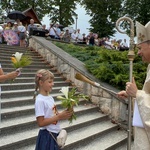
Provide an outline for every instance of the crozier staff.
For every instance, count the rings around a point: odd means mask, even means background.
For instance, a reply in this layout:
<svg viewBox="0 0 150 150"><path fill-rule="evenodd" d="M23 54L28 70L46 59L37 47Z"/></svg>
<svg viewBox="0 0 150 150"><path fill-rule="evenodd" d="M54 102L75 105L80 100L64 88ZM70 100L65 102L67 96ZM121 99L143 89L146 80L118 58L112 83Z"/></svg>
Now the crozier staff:
<svg viewBox="0 0 150 150"><path fill-rule="evenodd" d="M133 121L133 125L135 129L134 144L134 149L137 150L150 150L150 65L149 63L147 70L147 76L142 90L137 89L136 83L135 82L133 78L133 82L127 82L126 85L126 90L122 91L118 93L118 97L122 98L126 98L130 96L135 98L134 108ZM150 22L149 22L144 26L138 22L136 22L136 29L137 41L138 51L138 55L142 57L142 61L145 62L150 63Z"/></svg>

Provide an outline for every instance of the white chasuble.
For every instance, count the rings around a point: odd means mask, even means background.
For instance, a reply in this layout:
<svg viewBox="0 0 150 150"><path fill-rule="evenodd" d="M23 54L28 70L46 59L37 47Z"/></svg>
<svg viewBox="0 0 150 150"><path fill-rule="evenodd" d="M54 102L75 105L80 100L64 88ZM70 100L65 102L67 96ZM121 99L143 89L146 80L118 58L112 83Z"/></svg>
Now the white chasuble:
<svg viewBox="0 0 150 150"><path fill-rule="evenodd" d="M135 127L135 135L134 142L135 150L150 150L150 66L149 64L147 71L147 75L143 88L143 90L138 90L136 96L137 107L139 111L139 115L141 119L142 123L144 127L145 128L139 127Z"/></svg>

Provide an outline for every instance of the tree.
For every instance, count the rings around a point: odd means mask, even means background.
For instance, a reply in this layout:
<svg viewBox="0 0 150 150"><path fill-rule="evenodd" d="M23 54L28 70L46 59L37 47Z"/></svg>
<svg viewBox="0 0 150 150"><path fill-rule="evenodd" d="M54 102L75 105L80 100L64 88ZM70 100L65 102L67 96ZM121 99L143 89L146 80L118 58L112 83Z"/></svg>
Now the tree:
<svg viewBox="0 0 150 150"><path fill-rule="evenodd" d="M50 0L24 0L26 1L18 0L13 0L12 6L13 4L13 10L16 10L23 11L29 8L33 8L33 9L36 13L39 19L42 20L42 19L45 15L47 12L47 8L52 8L50 7L51 5L51 4Z"/></svg>
<svg viewBox="0 0 150 150"><path fill-rule="evenodd" d="M1 3L1 10L5 10L6 15L13 9L12 2L12 0L2 0Z"/></svg>
<svg viewBox="0 0 150 150"><path fill-rule="evenodd" d="M89 22L91 23L91 26L90 31L98 33L100 37L112 36L116 31L115 30L115 25L116 21L118 18L121 11L121 8L122 0L91 0L82 0L82 3L81 3L85 8L87 12L91 17L92 18Z"/></svg>
<svg viewBox="0 0 150 150"><path fill-rule="evenodd" d="M51 9L48 9L48 12L51 22L58 22L64 26L67 26L73 24L74 22L73 15L74 17L76 15L75 11L77 3L78 2L81 0L54 0L53 2L52 0L52 5Z"/></svg>
<svg viewBox="0 0 150 150"><path fill-rule="evenodd" d="M74 22L73 16L77 15L76 14L75 11L77 3L78 2L81 0L24 0L26 1L18 0L3 0L1 5L4 10L8 10L6 11L7 15L10 11L15 10L23 11L29 8L33 8L33 9L36 13L39 19L42 20L42 18L46 15L48 15L49 16L51 21L54 22L58 22L63 25L66 26L73 24Z"/></svg>
<svg viewBox="0 0 150 150"><path fill-rule="evenodd" d="M150 0L137 0L139 1L135 0L124 0L123 7L123 15L126 15L133 19L135 22L135 20L138 21L144 25L150 20Z"/></svg>
<svg viewBox="0 0 150 150"><path fill-rule="evenodd" d="M50 1L48 0L24 0L26 1L18 0L2 0L1 5L2 9L5 10L7 16L8 14L8 13L14 10L23 11L29 8L33 8L37 15L39 19L42 19L45 15L47 7L49 7L50 3Z"/></svg>

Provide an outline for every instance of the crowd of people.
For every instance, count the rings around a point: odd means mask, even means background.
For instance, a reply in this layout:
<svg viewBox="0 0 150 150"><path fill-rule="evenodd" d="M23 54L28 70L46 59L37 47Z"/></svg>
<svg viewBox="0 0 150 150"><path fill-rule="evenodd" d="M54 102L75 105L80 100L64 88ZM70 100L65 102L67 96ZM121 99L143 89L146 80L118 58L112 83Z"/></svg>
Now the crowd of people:
<svg viewBox="0 0 150 150"><path fill-rule="evenodd" d="M126 39L122 40L111 39L111 40L107 37L102 38L98 37L98 34L90 32L87 36L84 32L83 35L80 31L80 29L74 30L67 28L69 29L62 30L59 28L59 24L58 23L54 24L50 23L50 25L47 29L45 24L44 26L43 24L43 30L45 30L46 34L46 36L48 36L53 39L56 39L61 40L66 42L70 42L79 44L83 44L91 46L102 46L108 49L114 49L122 51L130 49L127 43Z"/></svg>
<svg viewBox="0 0 150 150"><path fill-rule="evenodd" d="M8 46L9 45L13 45L12 44L6 37L5 39L4 32L7 30L14 31L12 32L17 34L16 35L18 38L18 43L14 44L16 45L20 45L20 47L24 47L26 46L26 42L25 40L27 35L26 30L26 28L18 18L14 23L10 22L5 23L1 25L0 32L0 43L6 42Z"/></svg>
<svg viewBox="0 0 150 150"><path fill-rule="evenodd" d="M62 40L62 41L75 43L80 44L82 44L92 46L102 46L108 49L113 49L122 51L124 50L128 50L129 48L128 43L127 45L126 39L122 40L111 39L111 40L107 37L102 37L104 38L99 37L98 34L90 32L87 36L84 32L83 35L80 31L80 29L74 30L73 31L73 27L70 31L69 27L67 28L60 28L59 24L58 23L52 24L54 23L50 23L49 27L45 27L47 26L45 24L38 26L35 23L33 19L30 19L30 24L25 26L22 23L18 18L15 23L10 22L2 24L2 28L0 31L0 43L5 42L9 45L11 45L3 36L3 32L6 30L11 30L15 32L18 36L19 37L18 44L20 47L24 47L28 46L29 42L29 37L33 34L33 30L38 30L44 33L42 36L49 37L52 39Z"/></svg>

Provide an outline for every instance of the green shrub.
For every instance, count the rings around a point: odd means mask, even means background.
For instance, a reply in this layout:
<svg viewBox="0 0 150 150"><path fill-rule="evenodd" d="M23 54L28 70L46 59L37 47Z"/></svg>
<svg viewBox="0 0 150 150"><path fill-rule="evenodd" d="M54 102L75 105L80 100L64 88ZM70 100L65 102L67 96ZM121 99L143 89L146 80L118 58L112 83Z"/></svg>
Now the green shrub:
<svg viewBox="0 0 150 150"><path fill-rule="evenodd" d="M119 89L124 89L125 87L125 83L130 80L129 79L130 70L129 65L128 55L128 51L124 51L122 52L115 50L108 50L104 48L100 47L96 47L92 46L86 47L77 46L72 44L68 44L56 42L54 42L54 44L62 49L74 57L75 57L84 63L88 71L92 74L98 79L111 85ZM135 52L135 57L133 63L133 75L136 81L138 88L140 88L141 89L146 76L146 72L147 64L144 64L141 60L141 58L137 56L137 49Z"/></svg>

